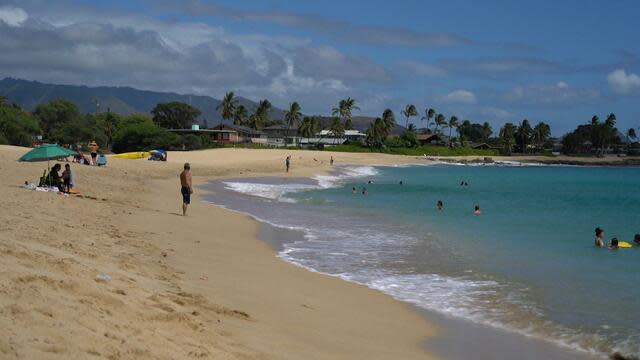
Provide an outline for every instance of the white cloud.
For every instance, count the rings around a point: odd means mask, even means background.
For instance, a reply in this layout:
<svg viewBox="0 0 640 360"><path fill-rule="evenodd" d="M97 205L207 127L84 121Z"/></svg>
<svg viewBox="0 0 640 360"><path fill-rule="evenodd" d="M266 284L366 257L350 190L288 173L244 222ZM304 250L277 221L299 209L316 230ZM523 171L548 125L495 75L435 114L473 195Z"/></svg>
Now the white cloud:
<svg viewBox="0 0 640 360"><path fill-rule="evenodd" d="M5 8L0 8L0 49L4 49L0 61L0 78L8 76L54 83L117 86L130 86L150 90L201 94L219 97L230 89L254 99L269 98L277 105L283 106L294 99L299 101L308 100L307 111L325 108L324 99L334 100L340 96L365 96L365 92L359 91L357 85L385 84L391 79L386 68L371 61L367 57L348 55L330 46L319 46L306 39L278 36L230 33L224 29L197 22L180 22L155 20L141 15L111 13L108 17L88 12L59 13L55 12L40 15L36 12L30 12L30 20L25 16L16 16L20 11L7 12Z"/></svg>
<svg viewBox="0 0 640 360"><path fill-rule="evenodd" d="M616 92L622 94L627 94L632 92L636 90L640 90L640 76L633 73L627 74L624 69L618 69L608 74L607 80L611 88Z"/></svg>
<svg viewBox="0 0 640 360"><path fill-rule="evenodd" d="M575 88L571 87L568 83L562 81L552 85L543 85L517 86L506 92L502 96L503 100L512 104L545 105L566 105L593 102L600 99L601 95L599 91L593 89Z"/></svg>
<svg viewBox="0 0 640 360"><path fill-rule="evenodd" d="M460 89L451 92L444 96L439 98L438 100L445 103L466 104L473 104L477 102L476 95L472 92L464 89Z"/></svg>
<svg viewBox="0 0 640 360"><path fill-rule="evenodd" d="M486 107L479 110L481 111L478 113L483 117L487 118L490 120L494 120L505 121L509 119L513 118L513 114L506 110L500 108L492 107Z"/></svg>
<svg viewBox="0 0 640 360"><path fill-rule="evenodd" d="M15 7L4 6L0 8L0 22L3 22L8 25L15 27L20 26L28 19L28 15L23 9Z"/></svg>

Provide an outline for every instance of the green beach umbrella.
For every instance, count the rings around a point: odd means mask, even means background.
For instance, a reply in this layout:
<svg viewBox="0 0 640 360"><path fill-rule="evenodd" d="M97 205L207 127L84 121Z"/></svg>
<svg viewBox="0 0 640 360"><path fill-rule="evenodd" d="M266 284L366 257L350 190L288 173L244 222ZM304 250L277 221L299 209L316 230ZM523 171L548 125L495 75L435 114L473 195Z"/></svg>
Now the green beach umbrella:
<svg viewBox="0 0 640 360"><path fill-rule="evenodd" d="M25 162L32 162L47 161L47 170L50 171L50 166L49 161L64 158L72 155L76 155L76 152L66 148L59 146L55 144L44 144L40 146L32 149L19 158L18 161Z"/></svg>
<svg viewBox="0 0 640 360"><path fill-rule="evenodd" d="M46 161L64 158L69 156L76 155L76 152L63 147L59 146L55 144L44 144L40 146L32 149L19 158L18 161L35 162L42 161Z"/></svg>

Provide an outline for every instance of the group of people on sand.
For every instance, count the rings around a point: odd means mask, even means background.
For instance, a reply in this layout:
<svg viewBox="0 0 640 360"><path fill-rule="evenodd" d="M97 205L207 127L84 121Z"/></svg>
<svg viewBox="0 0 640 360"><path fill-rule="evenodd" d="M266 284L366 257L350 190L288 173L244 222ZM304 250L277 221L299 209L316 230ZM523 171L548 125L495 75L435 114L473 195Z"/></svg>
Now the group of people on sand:
<svg viewBox="0 0 640 360"><path fill-rule="evenodd" d="M86 158L79 147L74 150L78 153L74 157L73 161L80 164L87 165L105 166L107 164L105 155L99 152L99 145L94 141L90 141L87 146L90 152L90 160Z"/></svg>
<svg viewBox="0 0 640 360"><path fill-rule="evenodd" d="M614 237L609 241L608 245L605 246L604 235L604 230L598 226L595 230L595 239L594 243L595 247L602 248L615 249L619 249L621 246L621 242L618 238ZM635 234L633 243L633 247L640 247L640 234ZM625 246L629 248L629 245Z"/></svg>
<svg viewBox="0 0 640 360"><path fill-rule="evenodd" d="M289 172L291 165L291 155L287 155L285 159L285 169L287 173ZM331 166L333 166L335 162L334 158L332 155L329 162ZM314 158L313 160L317 162L318 162L318 159ZM323 162L324 161L320 161L321 165Z"/></svg>
<svg viewBox="0 0 640 360"><path fill-rule="evenodd" d="M60 175L60 170L62 169L62 165L60 163L56 163L51 169L48 175L48 185L58 188L60 192L69 193L74 188L75 184L75 178L73 173L69 164L65 164L65 169Z"/></svg>

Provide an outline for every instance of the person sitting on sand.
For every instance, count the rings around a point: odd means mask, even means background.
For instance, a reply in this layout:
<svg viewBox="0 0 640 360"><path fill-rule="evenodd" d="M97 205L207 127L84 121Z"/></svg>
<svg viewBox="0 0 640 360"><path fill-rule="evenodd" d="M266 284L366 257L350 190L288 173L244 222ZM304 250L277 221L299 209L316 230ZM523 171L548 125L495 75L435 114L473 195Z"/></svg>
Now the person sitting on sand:
<svg viewBox="0 0 640 360"><path fill-rule="evenodd" d="M49 185L54 187L58 187L58 188L61 192L64 190L62 180L60 176L59 172L61 169L61 165L58 163L52 167L50 171L48 181L49 179Z"/></svg>
<svg viewBox="0 0 640 360"><path fill-rule="evenodd" d="M604 230L598 227L595 230L595 246L601 248L605 246L604 243Z"/></svg>
<svg viewBox="0 0 640 360"><path fill-rule="evenodd" d="M481 215L481 211L479 205L475 205L474 212L473 214L477 216Z"/></svg>
<svg viewBox="0 0 640 360"><path fill-rule="evenodd" d="M609 245L609 249L613 249L612 250L620 248L619 247L619 243L618 239L614 237L614 238L611 239Z"/></svg>
<svg viewBox="0 0 640 360"><path fill-rule="evenodd" d="M640 234L635 234L634 239L634 244L636 247L640 247Z"/></svg>
<svg viewBox="0 0 640 360"><path fill-rule="evenodd" d="M73 188L75 184L74 177L69 164L65 164L65 169L62 174L62 181L66 192L69 193L72 188Z"/></svg>
<svg viewBox="0 0 640 360"><path fill-rule="evenodd" d="M437 203L437 208L438 210L442 210L444 205L443 206L443 202L442 200L438 200Z"/></svg>
<svg viewBox="0 0 640 360"><path fill-rule="evenodd" d="M181 192L183 199L183 207L182 205L183 212L183 216L186 216L187 207L190 203L190 198L193 193L192 182L192 176L190 170L190 164L185 162L184 166L184 170L180 174Z"/></svg>

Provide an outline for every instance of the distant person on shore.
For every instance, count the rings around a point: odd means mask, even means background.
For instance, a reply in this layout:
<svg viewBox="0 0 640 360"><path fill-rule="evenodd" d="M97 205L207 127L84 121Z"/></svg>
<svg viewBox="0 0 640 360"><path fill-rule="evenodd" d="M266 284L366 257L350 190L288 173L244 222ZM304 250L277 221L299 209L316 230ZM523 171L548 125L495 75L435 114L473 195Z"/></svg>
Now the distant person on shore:
<svg viewBox="0 0 640 360"><path fill-rule="evenodd" d="M353 187L352 188L352 194L357 194L357 190L355 186Z"/></svg>
<svg viewBox="0 0 640 360"><path fill-rule="evenodd" d="M192 182L192 176L190 170L190 164L185 162L184 166L184 170L180 174L181 192L183 199L183 207L182 205L183 212L183 216L186 216L187 208L190 203L190 198L193 193Z"/></svg>
<svg viewBox="0 0 640 360"><path fill-rule="evenodd" d="M331 156L330 161L330 165L333 166L334 164L334 160L333 156Z"/></svg>
<svg viewBox="0 0 640 360"><path fill-rule="evenodd" d="M92 140L88 145L89 151L90 149L91 159L91 165L96 165L97 153L99 147L95 141L96 140Z"/></svg>
<svg viewBox="0 0 640 360"><path fill-rule="evenodd" d="M290 168L291 156L289 156L291 155L287 156L285 160L286 172L288 173Z"/></svg>
<svg viewBox="0 0 640 360"><path fill-rule="evenodd" d="M481 211L479 205L475 205L474 212L473 214L477 216L481 215Z"/></svg>
<svg viewBox="0 0 640 360"><path fill-rule="evenodd" d="M442 200L438 200L437 203L437 209L439 210L443 210L443 202Z"/></svg>
<svg viewBox="0 0 640 360"><path fill-rule="evenodd" d="M634 239L634 244L636 247L640 247L640 234L635 234Z"/></svg>
<svg viewBox="0 0 640 360"><path fill-rule="evenodd" d="M595 230L595 246L601 248L605 246L604 243L604 230L598 227Z"/></svg>
<svg viewBox="0 0 640 360"><path fill-rule="evenodd" d="M611 239L609 245L609 249L618 249L619 247L619 240L615 237Z"/></svg>

